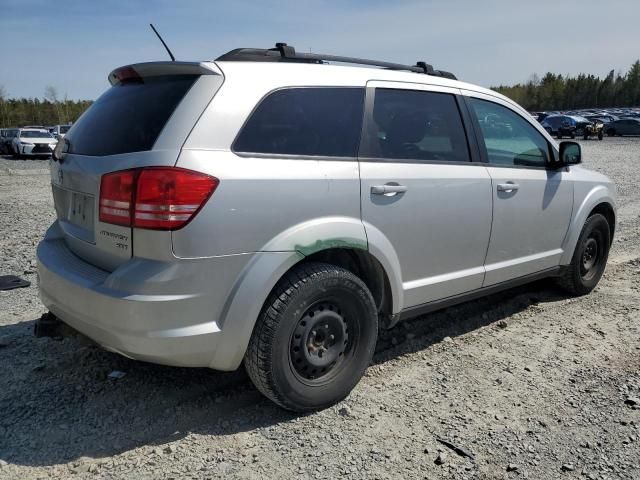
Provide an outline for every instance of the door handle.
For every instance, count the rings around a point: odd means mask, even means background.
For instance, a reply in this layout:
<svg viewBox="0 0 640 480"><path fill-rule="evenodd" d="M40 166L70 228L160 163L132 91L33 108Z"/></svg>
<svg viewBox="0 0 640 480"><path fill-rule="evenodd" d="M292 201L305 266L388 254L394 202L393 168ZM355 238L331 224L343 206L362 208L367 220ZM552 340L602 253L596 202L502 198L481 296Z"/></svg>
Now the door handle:
<svg viewBox="0 0 640 480"><path fill-rule="evenodd" d="M517 184L512 182L508 182L506 183L497 185L497 191L502 192L509 192L516 191L521 187Z"/></svg>
<svg viewBox="0 0 640 480"><path fill-rule="evenodd" d="M391 184L386 184L384 185L377 185L371 186L371 193L375 195L379 195L394 196L399 193L404 193L407 191L407 187L403 185Z"/></svg>

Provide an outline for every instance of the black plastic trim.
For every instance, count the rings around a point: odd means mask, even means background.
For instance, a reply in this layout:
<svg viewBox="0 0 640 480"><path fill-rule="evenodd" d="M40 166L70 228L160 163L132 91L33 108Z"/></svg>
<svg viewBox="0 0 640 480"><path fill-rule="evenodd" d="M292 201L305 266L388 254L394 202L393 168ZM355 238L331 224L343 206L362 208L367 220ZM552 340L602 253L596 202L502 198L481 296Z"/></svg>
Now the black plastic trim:
<svg viewBox="0 0 640 480"><path fill-rule="evenodd" d="M557 266L545 270L513 279L508 281L474 290L472 291L404 309L399 314L399 320L403 320L422 315L453 306L462 303L500 292L512 288L524 285L545 278L559 276L562 266Z"/></svg>
<svg viewBox="0 0 640 480"><path fill-rule="evenodd" d="M326 161L346 161L357 162L359 158L355 157L324 156L289 154L263 153L261 152L247 152L233 151L231 152L242 158L256 158L273 159L296 160Z"/></svg>

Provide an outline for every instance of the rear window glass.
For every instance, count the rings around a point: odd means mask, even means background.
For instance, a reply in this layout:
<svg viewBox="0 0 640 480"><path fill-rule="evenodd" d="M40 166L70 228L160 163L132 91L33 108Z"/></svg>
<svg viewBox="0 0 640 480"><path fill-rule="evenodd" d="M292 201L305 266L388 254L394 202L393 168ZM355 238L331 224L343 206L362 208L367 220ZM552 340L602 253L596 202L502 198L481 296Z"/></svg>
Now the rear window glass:
<svg viewBox="0 0 640 480"><path fill-rule="evenodd" d="M327 87L319 88L310 88L292 88L279 90L272 93L261 102L247 122L236 140L233 148L236 152L317 156L356 157L361 131L363 112L364 88L339 87L335 88Z"/></svg>
<svg viewBox="0 0 640 480"><path fill-rule="evenodd" d="M470 158L465 132L454 95L443 93L397 89L376 89L373 110L373 116L367 135L368 152L364 152L364 156L383 159L389 161L416 161L469 162Z"/></svg>
<svg viewBox="0 0 640 480"><path fill-rule="evenodd" d="M169 75L144 78L136 82L127 82L115 85L105 92L80 118L71 128L65 138L68 142L68 152L82 155L101 156L140 151L150 150L173 112L198 77L197 75Z"/></svg>

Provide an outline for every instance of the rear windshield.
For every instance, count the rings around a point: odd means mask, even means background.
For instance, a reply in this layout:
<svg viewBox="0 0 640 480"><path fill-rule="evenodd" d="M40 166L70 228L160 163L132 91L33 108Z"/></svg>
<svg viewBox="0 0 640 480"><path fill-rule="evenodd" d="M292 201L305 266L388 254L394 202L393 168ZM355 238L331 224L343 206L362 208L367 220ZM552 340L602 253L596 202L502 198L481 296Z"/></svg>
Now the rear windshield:
<svg viewBox="0 0 640 480"><path fill-rule="evenodd" d="M82 155L99 156L150 150L173 112L198 77L197 75L168 75L143 78L137 81L116 84L104 93L80 118L71 128L65 138L68 142L68 152Z"/></svg>

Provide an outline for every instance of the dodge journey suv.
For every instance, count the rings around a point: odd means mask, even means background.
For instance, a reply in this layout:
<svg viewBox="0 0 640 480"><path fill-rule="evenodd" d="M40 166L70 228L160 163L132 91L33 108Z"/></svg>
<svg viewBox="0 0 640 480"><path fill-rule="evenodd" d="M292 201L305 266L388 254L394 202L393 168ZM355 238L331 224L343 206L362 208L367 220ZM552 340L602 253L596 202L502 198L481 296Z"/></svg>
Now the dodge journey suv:
<svg viewBox="0 0 640 480"><path fill-rule="evenodd" d="M520 106L495 92L466 83L421 61L413 66L317 54L301 54L283 43L272 49L236 49L211 62L151 62L120 67L109 74L110 88L88 109L56 147L51 164L51 181L57 218L37 248L41 300L50 312L37 325L36 334L55 324L79 331L106 349L134 359L169 365L235 370L243 363L260 392L284 408L303 412L328 406L347 396L371 362L379 328L389 328L403 319L544 277L553 277L571 295L590 293L602 276L615 227L614 186L606 177L582 168L580 145L567 141L559 144Z"/></svg>

